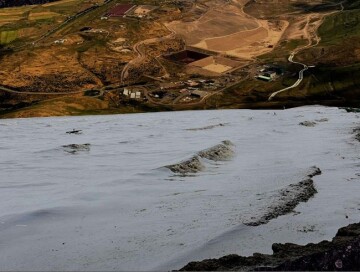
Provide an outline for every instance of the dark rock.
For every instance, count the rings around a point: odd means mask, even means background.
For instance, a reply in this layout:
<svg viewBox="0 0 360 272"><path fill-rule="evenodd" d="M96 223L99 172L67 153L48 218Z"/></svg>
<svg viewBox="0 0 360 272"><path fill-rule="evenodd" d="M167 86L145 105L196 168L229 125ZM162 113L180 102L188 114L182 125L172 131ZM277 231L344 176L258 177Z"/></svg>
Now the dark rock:
<svg viewBox="0 0 360 272"><path fill-rule="evenodd" d="M68 131L65 133L70 134L77 134L77 135L82 133L82 130L77 130L73 129L72 131Z"/></svg>
<svg viewBox="0 0 360 272"><path fill-rule="evenodd" d="M316 124L316 122L308 121L302 121L304 122L300 122L299 125L309 127L314 127Z"/></svg>
<svg viewBox="0 0 360 272"><path fill-rule="evenodd" d="M360 108L355 108L348 107L344 108L341 109L345 109L348 113L359 113L360 112Z"/></svg>
<svg viewBox="0 0 360 272"><path fill-rule="evenodd" d="M327 241L323 241L317 244L310 243L304 246L289 243L285 244L272 244L273 254L271 255L256 253L249 257L244 257L236 255L230 255L217 259L210 259L198 262L191 262L181 269L181 271L218 271L222 270L235 271L321 271L356 271L360 270L360 223L356 223L340 229L331 242Z"/></svg>
<svg viewBox="0 0 360 272"><path fill-rule="evenodd" d="M355 139L358 141L360 141L360 128L357 128L353 129L353 131L354 135L355 133Z"/></svg>
<svg viewBox="0 0 360 272"><path fill-rule="evenodd" d="M90 151L90 144L88 143L84 144L74 144L64 145L62 146L64 151L67 153L72 154L76 154L80 152L86 152Z"/></svg>

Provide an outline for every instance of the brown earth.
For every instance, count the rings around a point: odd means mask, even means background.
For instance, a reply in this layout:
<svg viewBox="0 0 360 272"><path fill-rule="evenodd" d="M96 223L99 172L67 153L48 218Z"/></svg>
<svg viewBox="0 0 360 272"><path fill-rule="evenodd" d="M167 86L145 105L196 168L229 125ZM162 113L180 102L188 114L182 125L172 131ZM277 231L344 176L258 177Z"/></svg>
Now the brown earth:
<svg viewBox="0 0 360 272"><path fill-rule="evenodd" d="M76 52L72 52L64 48L53 46L44 50L20 51L13 54L2 57L2 70L0 74L0 80L3 85L19 90L38 92L72 92L90 88L101 85L99 79L81 66L78 61L78 56Z"/></svg>
<svg viewBox="0 0 360 272"><path fill-rule="evenodd" d="M3 115L2 118L15 118L44 117L59 116L74 115L78 115L82 112L87 111L105 110L109 108L108 102L104 101L94 98L79 96L70 96L66 97L62 97L53 99L49 99L46 101L41 102L29 108L27 108L7 114Z"/></svg>
<svg viewBox="0 0 360 272"><path fill-rule="evenodd" d="M165 81L174 82L194 77L216 78L223 81L215 91L198 103L189 103L185 106L176 104L179 100L169 99L169 109L259 107L273 107L265 102L270 93L287 86L293 82L300 67L286 63L289 52L310 42L315 42L313 33L322 22L322 17L326 12L309 12L304 7L320 5L323 1L301 1L280 0L276 2L262 0L254 1L244 0L238 1L208 0L167 2L161 1L156 4L158 8L151 11L146 19L124 18L100 19L116 1L109 4L73 21L44 39L34 44L31 43L70 15L93 5L96 1L63 0L54 3L38 6L16 8L4 17L12 16L23 18L16 23L7 24L5 29L17 27L17 39L8 45L13 51L9 50L0 57L1 63L0 80L3 86L16 91L29 92L37 92L38 95L1 93L0 107L10 109L12 105L19 106L55 97L46 94L82 92L91 89L103 89L108 85L120 88L122 84L141 84L146 83L154 88L153 81ZM315 85L319 84L319 70L327 66L351 65L353 61L359 61L358 41L349 38L340 45L308 48L297 55L296 59L308 64L315 64L320 67L305 72L305 81L298 88L282 94L278 96L278 104L305 104L311 101L340 101L343 94L356 100L358 92L348 86L330 82L337 74L326 79L324 91L319 92ZM161 54L167 54L191 47L195 45L197 50L206 52L213 57L188 66L180 66L161 58ZM274 82L266 83L253 79L261 65L275 62L280 63L287 72ZM33 13L38 19L52 15L51 21L27 20ZM155 3L145 0L138 10L143 11ZM148 109L159 109L159 104L145 103L142 104ZM233 77L224 85L226 75ZM85 27L90 27L91 31L79 31ZM63 43L55 45L54 41L62 39ZM340 97L339 92L331 91L341 87ZM168 97L173 97L174 93L169 93ZM340 9L334 6L333 10Z"/></svg>

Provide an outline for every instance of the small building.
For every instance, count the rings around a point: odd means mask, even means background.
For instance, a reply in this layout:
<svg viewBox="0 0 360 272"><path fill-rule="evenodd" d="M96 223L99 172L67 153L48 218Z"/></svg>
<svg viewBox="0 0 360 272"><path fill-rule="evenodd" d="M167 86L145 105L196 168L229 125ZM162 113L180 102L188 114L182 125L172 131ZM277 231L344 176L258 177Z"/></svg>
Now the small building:
<svg viewBox="0 0 360 272"><path fill-rule="evenodd" d="M189 79L186 83L187 85L192 87L196 87L200 85L200 83L190 80Z"/></svg>
<svg viewBox="0 0 360 272"><path fill-rule="evenodd" d="M125 88L123 92L123 93L125 96L129 96L130 91L129 90Z"/></svg>
<svg viewBox="0 0 360 272"><path fill-rule="evenodd" d="M255 78L269 82L272 81L272 78L268 76L263 75L259 75Z"/></svg>
<svg viewBox="0 0 360 272"><path fill-rule="evenodd" d="M263 76L270 77L272 79L276 78L276 74L277 75L275 71L269 71L265 73L264 72Z"/></svg>
<svg viewBox="0 0 360 272"><path fill-rule="evenodd" d="M195 96L196 97L202 98L208 94L208 92L199 90L195 90L197 91L192 91L191 95Z"/></svg>

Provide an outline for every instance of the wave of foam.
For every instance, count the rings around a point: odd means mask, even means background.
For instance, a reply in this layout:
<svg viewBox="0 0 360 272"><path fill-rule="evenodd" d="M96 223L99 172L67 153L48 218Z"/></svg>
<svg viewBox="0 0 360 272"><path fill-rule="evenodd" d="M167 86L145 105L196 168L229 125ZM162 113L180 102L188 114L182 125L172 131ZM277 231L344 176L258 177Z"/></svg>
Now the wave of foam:
<svg viewBox="0 0 360 272"><path fill-rule="evenodd" d="M234 146L230 141L226 140L219 144L218 144L210 148L200 151L195 155L188 159L172 165L167 165L166 168L170 169L173 173L186 174L197 173L205 169L204 165L200 158L201 158L213 161L225 161L230 159L234 154L232 147Z"/></svg>
<svg viewBox="0 0 360 272"><path fill-rule="evenodd" d="M230 123L218 123L220 124L205 126L206 127L194 128L185 129L188 131L196 131L207 130L212 129L218 127L222 127L227 125Z"/></svg>
<svg viewBox="0 0 360 272"><path fill-rule="evenodd" d="M176 164L165 166L167 168L171 170L172 172L182 174L196 173L201 171L206 168L205 167L200 160L198 156L194 156L194 157Z"/></svg>
<svg viewBox="0 0 360 272"><path fill-rule="evenodd" d="M244 222L245 225L252 226L258 226L263 224L267 224L269 221L278 217L289 213L293 211L295 207L299 205L302 202L307 202L311 198L317 193L312 177L316 176L321 174L321 170L315 166L310 168L306 179L294 184L291 184L280 190L275 193L269 200L271 203L264 211L260 216L255 216L248 220Z"/></svg>
<svg viewBox="0 0 360 272"><path fill-rule="evenodd" d="M223 141L222 143L214 146L210 148L199 152L198 155L199 157L214 161L224 161L228 160L232 158L234 154L234 152L232 148L233 144L229 141Z"/></svg>

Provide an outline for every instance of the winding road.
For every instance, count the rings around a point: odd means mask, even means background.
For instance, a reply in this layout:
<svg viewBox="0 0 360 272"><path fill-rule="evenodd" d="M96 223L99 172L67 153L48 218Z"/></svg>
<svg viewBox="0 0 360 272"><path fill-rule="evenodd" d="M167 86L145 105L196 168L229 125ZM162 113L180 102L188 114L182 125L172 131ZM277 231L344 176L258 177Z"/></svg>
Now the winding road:
<svg viewBox="0 0 360 272"><path fill-rule="evenodd" d="M333 6L341 5L341 10L339 11L334 11L323 15L316 26L313 31L313 33L314 37L316 41L313 45L313 40L310 33L309 28L311 18L311 14L307 16L307 22L304 31L305 36L308 38L308 44L303 47L294 50L290 55L288 59L290 63L298 64L303 66L303 69L300 70L298 74L298 80L292 85L288 87L282 89L278 91L274 92L269 96L268 101L271 101L274 97L280 93L293 89L299 86L303 80L304 76L304 72L310 68L309 66L303 63L298 62L294 61L294 56L295 58L296 54L306 49L317 46L321 40L321 38L317 35L317 31L323 22L325 18L325 17L338 12L343 12L344 10L343 2L340 3Z"/></svg>
<svg viewBox="0 0 360 272"><path fill-rule="evenodd" d="M131 65L133 65L140 62L146 58L146 54L142 51L141 47L144 45L159 42L161 42L165 40L173 38L176 34L174 30L169 29L166 25L164 26L171 32L170 34L163 37L157 38L152 38L138 42L133 46L133 50L137 53L137 57L126 64L122 71L121 76L121 83L124 83L124 80L128 77L129 73L128 71ZM161 65L163 69L165 69L164 67L160 64ZM167 74L166 70L165 70L166 74Z"/></svg>
<svg viewBox="0 0 360 272"><path fill-rule="evenodd" d="M298 79L293 85L275 92L271 94L269 98L267 99L270 101L278 94L286 91L297 87L298 86L299 86L303 79L304 72L309 69L309 68L310 67L305 64L299 62L293 61L294 56L295 58L295 54L294 52L289 56L288 61L292 63L302 65L303 67L303 69L299 71L299 77Z"/></svg>

